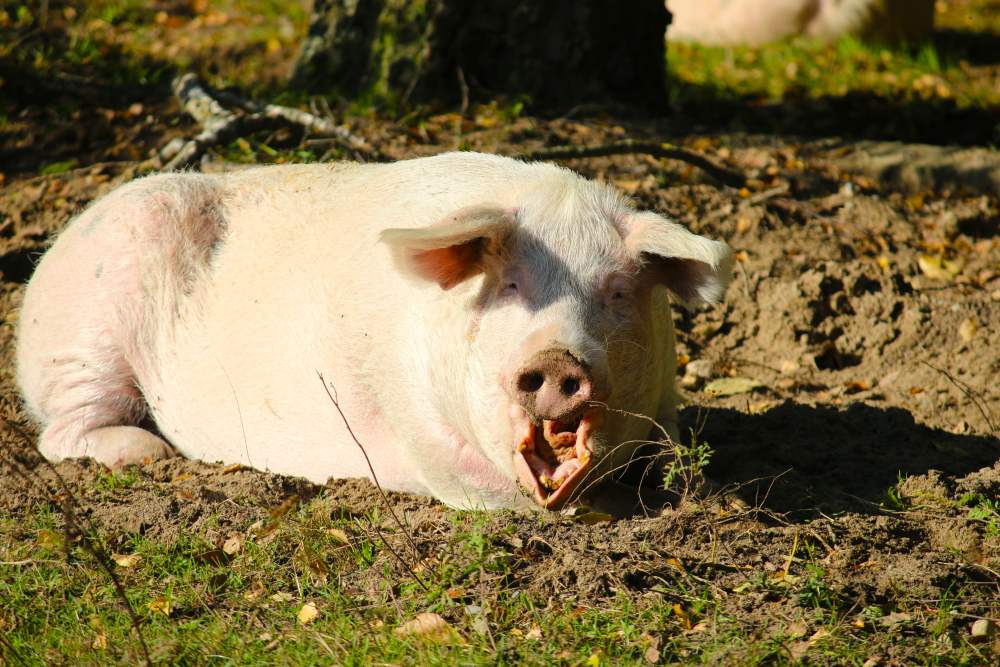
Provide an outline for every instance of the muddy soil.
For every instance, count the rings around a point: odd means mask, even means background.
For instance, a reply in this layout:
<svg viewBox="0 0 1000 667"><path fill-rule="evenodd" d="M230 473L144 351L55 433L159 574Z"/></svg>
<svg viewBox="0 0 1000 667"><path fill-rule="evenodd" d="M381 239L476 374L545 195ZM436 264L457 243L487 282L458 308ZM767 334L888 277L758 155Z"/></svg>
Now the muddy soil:
<svg viewBox="0 0 1000 667"><path fill-rule="evenodd" d="M707 474L722 495L647 504L644 514L594 525L561 517L490 516L489 534L521 563L517 580L477 582L532 594L543 604L574 590L576 604L588 607L622 594L637 600L664 594L664 582L706 580L725 602L725 612L760 637L779 620L809 618L807 602L769 593L731 596L754 572L787 573L791 558L806 548L823 566L845 609L928 609L950 591L960 593L951 641L961 641L970 617L1000 614L1000 535L959 506L971 494L1000 498L1000 235L1000 202L995 195L966 192L901 193L841 172L834 159L839 143L740 135L683 137L683 142L751 176L748 189L721 188L687 165L637 156L570 161L569 166L588 176L613 181L641 205L665 212L701 233L726 239L740 255L736 273L723 305L694 313L676 310L682 383L687 398L682 427L715 450ZM275 508L311 498L332 513L364 514L384 501L367 481L330 481L325 487L255 471L176 459L147 465L128 488L109 489L97 483L103 471L90 461L67 461L49 469L33 455L34 428L18 404L12 366L18 302L36 259L76 210L136 174L137 163L118 153L104 160L97 149L83 166L67 173L36 176L28 169L10 174L0 199L0 311L0 383L4 456L21 464L0 469L0 511L17 516L61 503L69 491L112 542L134 533L167 543L194 534L216 542L275 517ZM480 126L453 116L430 121L418 131L372 120L357 122L354 130L395 158L435 153L463 143L475 149L514 154L550 145L593 144L628 137L663 136L664 129L645 121L519 119L508 124ZM389 498L423 552L431 554L458 529L438 503L427 499L392 493ZM886 622L885 660L948 652L916 615ZM137 156L178 133L169 102L137 113ZM344 578L361 594L371 590L376 567ZM385 553L387 567L402 578L408 575ZM897 642L889 628L910 638Z"/></svg>

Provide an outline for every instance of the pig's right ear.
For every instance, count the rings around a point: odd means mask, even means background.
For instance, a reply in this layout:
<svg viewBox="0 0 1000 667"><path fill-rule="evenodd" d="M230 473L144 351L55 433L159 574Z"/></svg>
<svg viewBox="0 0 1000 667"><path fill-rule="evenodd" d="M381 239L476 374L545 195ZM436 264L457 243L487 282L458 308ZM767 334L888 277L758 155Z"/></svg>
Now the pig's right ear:
<svg viewBox="0 0 1000 667"><path fill-rule="evenodd" d="M484 271L486 259L491 255L496 256L504 241L516 224L514 211L496 206L477 206L462 209L429 227L412 229L387 229L381 232L379 239L391 248L397 267L406 274L437 283L444 290L450 289L467 279Z"/></svg>

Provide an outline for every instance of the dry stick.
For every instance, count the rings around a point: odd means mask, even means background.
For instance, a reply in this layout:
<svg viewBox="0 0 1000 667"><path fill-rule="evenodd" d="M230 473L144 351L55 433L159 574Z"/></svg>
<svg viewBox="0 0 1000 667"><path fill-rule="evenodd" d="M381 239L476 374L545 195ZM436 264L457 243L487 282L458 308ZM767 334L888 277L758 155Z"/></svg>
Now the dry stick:
<svg viewBox="0 0 1000 667"><path fill-rule="evenodd" d="M743 187L746 183L746 177L742 174L719 164L705 156L690 150L666 142L644 142L627 140L605 145L576 147L572 146L537 150L513 156L524 160L563 160L631 154L646 154L663 159L671 159L685 162L699 168L723 184L733 187Z"/></svg>
<svg viewBox="0 0 1000 667"><path fill-rule="evenodd" d="M329 399L339 414L350 435L364 456L373 481L388 511L408 542L416 557L420 559L420 552L408 531L396 514L377 478L369 457L364 447L359 441L333 393L328 386L322 373L317 371L318 376ZM391 545L373 521L372 524L379 536L390 551L424 590L429 592L428 588L412 568Z"/></svg>
<svg viewBox="0 0 1000 667"><path fill-rule="evenodd" d="M992 421L980 399L971 389L967 384L958 380L945 370L938 368L926 361L920 361L925 365L933 370L942 374L954 385L975 405L986 422L992 433L996 434L998 430L996 425Z"/></svg>
<svg viewBox="0 0 1000 667"><path fill-rule="evenodd" d="M56 468L43 457L42 462L57 479L65 495L65 500L62 504L63 515L68 530L72 530L79 537L84 548L95 560L111 581L117 595L125 606L132 627L142 652L144 663L149 666L153 664L145 639L142 633L140 621L126 594L125 588L111 566L111 561L104 549L97 544L92 534L98 532L96 526L87 519L87 525L81 525L77 511L80 507L75 495ZM47 482L40 482L33 479L29 473L21 469L21 464L16 459L10 460L5 457L4 461L12 471L31 486L41 486L50 496L54 496ZM10 425L26 436L16 424Z"/></svg>
<svg viewBox="0 0 1000 667"><path fill-rule="evenodd" d="M301 110L274 104L261 104L234 94L215 90L191 72L173 80L172 89L186 112L202 125L203 131L173 152L170 143L161 153L161 158L167 161L161 170L172 171L194 165L211 147L235 140L241 136L263 129L292 125L300 127L313 134L332 138L356 154L383 161L383 156L361 139L327 119ZM225 105L238 108L238 113Z"/></svg>

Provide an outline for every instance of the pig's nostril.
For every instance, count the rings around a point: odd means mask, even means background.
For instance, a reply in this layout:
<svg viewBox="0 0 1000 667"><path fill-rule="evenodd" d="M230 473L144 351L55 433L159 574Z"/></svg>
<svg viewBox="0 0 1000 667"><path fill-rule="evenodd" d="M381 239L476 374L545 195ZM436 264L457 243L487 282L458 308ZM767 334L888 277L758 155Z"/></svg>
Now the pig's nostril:
<svg viewBox="0 0 1000 667"><path fill-rule="evenodd" d="M563 379L560 387L564 396L571 397L577 394L581 387L580 379L575 377L568 377Z"/></svg>
<svg viewBox="0 0 1000 667"><path fill-rule="evenodd" d="M529 372L521 375L518 379L517 386L520 391L527 393L535 393L544 385L544 377L542 373L538 372Z"/></svg>

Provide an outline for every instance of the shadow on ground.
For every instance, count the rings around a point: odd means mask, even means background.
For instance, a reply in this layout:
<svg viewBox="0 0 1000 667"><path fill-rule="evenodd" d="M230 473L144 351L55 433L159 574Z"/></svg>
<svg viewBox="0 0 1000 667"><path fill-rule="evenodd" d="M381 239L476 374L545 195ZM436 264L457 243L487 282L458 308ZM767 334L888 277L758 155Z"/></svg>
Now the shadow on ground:
<svg viewBox="0 0 1000 667"><path fill-rule="evenodd" d="M749 96L735 96L722 90L671 81L672 97L680 101L673 105L670 121L672 133L737 132L764 133L790 137L822 138L835 136L848 140L880 140L953 145L990 145L1000 143L1000 125L996 108L962 108L951 99L899 100L868 92L854 91L841 96L804 97L791 92L780 101L772 102Z"/></svg>
<svg viewBox="0 0 1000 667"><path fill-rule="evenodd" d="M699 438L709 443L715 451L708 473L715 483L739 487L738 495L747 503L800 520L841 512L878 513L887 493L903 476L920 475L935 469L955 479L994 464L1000 457L1000 439L975 435L959 435L917 424L910 413L900 408L880 408L858 403L844 409L826 406L812 406L789 401L763 414L752 415L729 409L686 409L682 414L682 428L696 428L696 424L704 423Z"/></svg>

